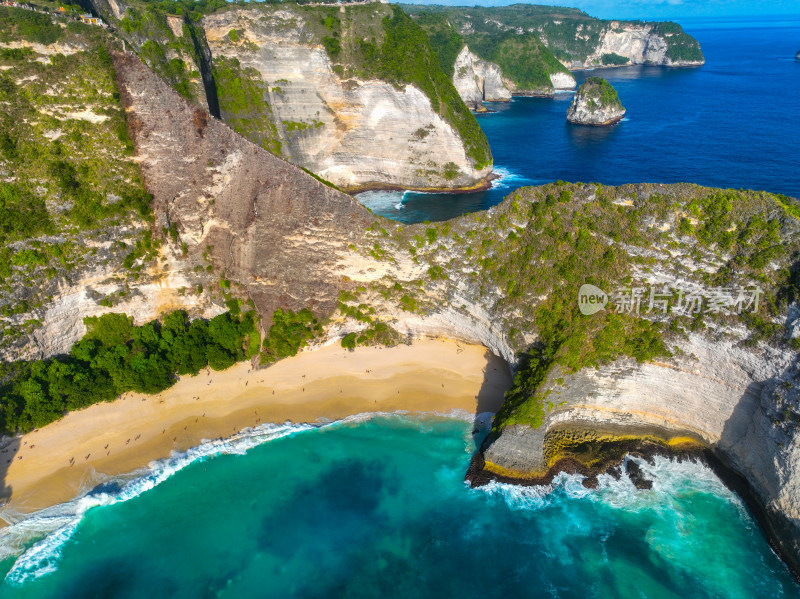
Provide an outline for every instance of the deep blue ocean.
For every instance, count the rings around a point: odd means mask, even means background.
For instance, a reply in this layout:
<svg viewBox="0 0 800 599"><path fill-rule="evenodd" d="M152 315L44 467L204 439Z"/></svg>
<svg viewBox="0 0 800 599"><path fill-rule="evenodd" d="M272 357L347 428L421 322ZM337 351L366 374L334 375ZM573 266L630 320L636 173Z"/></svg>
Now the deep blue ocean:
<svg viewBox="0 0 800 599"><path fill-rule="evenodd" d="M509 104L486 104L497 113L477 117L491 145L496 173L502 177L490 191L457 195L390 192L370 192L357 197L378 214L407 223L442 220L495 205L514 188L559 180L620 184L634 182L672 183L691 182L708 186L765 190L800 198L800 62L793 59L800 48L800 16L759 20L732 19L727 21L682 20L685 30L699 40L707 63L697 68L631 67L574 72L578 85L588 76L603 76L616 88L627 113L624 121L608 129L570 125L564 119L573 94L558 94L555 99L517 98Z"/></svg>

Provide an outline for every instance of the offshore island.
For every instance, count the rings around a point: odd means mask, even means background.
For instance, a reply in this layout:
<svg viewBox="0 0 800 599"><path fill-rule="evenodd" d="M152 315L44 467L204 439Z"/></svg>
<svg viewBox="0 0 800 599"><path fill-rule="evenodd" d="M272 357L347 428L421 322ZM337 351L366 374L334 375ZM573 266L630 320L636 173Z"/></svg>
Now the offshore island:
<svg viewBox="0 0 800 599"><path fill-rule="evenodd" d="M800 567L800 514L797 268L800 210L791 198L766 192L704 188L691 184L618 186L562 182L516 190L493 209L434 224L404 225L374 216L347 193L375 187L448 190L478 188L492 176L492 152L470 108L519 95L547 96L575 86L568 69L650 63L679 67L703 64L700 46L676 24L600 21L566 8L554 19L546 7L452 9L371 4L339 6L194 4L171 12L151 3L96 0L92 7L106 27L59 12L53 6L0 8L0 130L2 225L3 484L10 514L23 514L83 492L93 472L122 473L206 438L225 436L261 421L334 419L371 409L473 412L482 394L496 417L466 476L474 485L496 480L530 484L546 482L559 470L583 472L587 484L630 452L706 455L742 479L773 545L795 573ZM582 314L580 289L587 283L605 297L607 309ZM347 406L334 399L350 384Z"/></svg>

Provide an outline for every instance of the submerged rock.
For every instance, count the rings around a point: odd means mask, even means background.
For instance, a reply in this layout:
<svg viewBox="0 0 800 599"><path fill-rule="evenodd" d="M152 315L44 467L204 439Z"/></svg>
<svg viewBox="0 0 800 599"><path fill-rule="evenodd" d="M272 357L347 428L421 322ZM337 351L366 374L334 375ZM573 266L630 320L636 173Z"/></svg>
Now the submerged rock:
<svg viewBox="0 0 800 599"><path fill-rule="evenodd" d="M622 119L626 112L619 99L616 91L604 78L592 77L585 80L576 91L574 99L567 112L567 120L572 123L585 125L604 126L613 124Z"/></svg>
<svg viewBox="0 0 800 599"><path fill-rule="evenodd" d="M800 60L800 51L799 49L795 56L796 61L797 60Z"/></svg>

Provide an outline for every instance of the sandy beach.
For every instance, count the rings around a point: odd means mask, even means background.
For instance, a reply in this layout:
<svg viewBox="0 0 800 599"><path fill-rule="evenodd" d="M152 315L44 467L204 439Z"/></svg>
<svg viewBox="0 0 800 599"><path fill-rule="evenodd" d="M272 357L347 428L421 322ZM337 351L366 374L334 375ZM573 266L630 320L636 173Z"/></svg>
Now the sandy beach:
<svg viewBox="0 0 800 599"><path fill-rule="evenodd" d="M195 377L182 377L173 387L157 395L127 394L113 402L94 405L10 442L6 438L2 462L10 459L3 484L10 493L9 511L27 513L71 499L110 476L131 472L155 460L200 444L204 440L230 436L243 429L267 422L313 422L373 411L448 412L453 410L496 411L511 380L506 365L483 347L444 340L427 339L393 348L360 348L346 352L337 344L302 353L263 370L252 369L250 363L241 363L223 372L203 371Z"/></svg>

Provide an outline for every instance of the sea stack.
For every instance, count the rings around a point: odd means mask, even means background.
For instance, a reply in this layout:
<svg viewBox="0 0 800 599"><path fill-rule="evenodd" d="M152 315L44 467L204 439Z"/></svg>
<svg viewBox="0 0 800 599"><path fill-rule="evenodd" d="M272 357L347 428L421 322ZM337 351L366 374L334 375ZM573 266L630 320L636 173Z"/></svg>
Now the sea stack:
<svg viewBox="0 0 800 599"><path fill-rule="evenodd" d="M605 79L597 77L589 77L577 89L572 103L567 112L567 119L570 123L586 125L601 126L611 125L621 120L626 112L619 99L616 90Z"/></svg>

